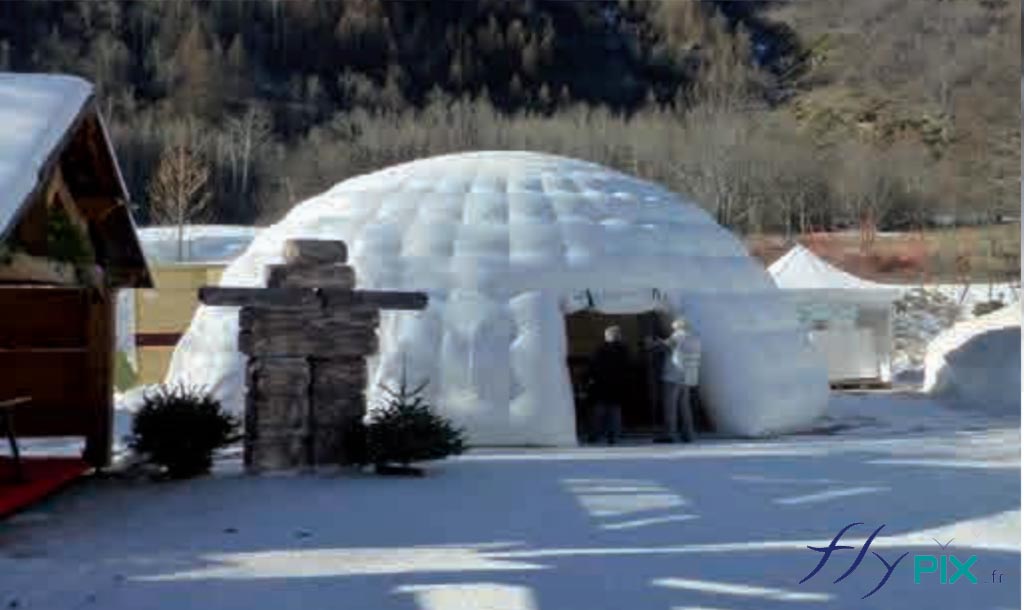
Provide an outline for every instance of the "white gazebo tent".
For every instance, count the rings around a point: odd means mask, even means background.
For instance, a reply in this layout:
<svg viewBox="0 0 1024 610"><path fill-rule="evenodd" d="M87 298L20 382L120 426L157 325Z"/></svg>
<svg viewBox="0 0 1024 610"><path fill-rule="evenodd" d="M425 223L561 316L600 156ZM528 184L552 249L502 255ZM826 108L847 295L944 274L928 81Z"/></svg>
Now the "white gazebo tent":
<svg viewBox="0 0 1024 610"><path fill-rule="evenodd" d="M891 382L891 371L893 303L900 297L900 289L859 278L828 263L803 246L796 245L768 268L776 284L794 302L800 322L808 329L812 341L827 360L830 383L867 382Z"/></svg>

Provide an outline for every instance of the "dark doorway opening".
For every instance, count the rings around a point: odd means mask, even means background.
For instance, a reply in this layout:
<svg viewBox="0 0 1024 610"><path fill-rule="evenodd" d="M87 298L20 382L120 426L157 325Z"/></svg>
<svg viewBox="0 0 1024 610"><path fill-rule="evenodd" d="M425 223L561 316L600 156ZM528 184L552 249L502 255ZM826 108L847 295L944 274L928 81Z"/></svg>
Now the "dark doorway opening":
<svg viewBox="0 0 1024 610"><path fill-rule="evenodd" d="M670 322L663 313L653 310L635 314L608 314L592 311L581 311L566 316L567 362L574 396L578 438L585 439L590 427L590 405L585 392L585 384L590 356L604 340L604 330L610 326L618 326L622 330L623 340L629 350L631 366L628 376L630 386L626 393L629 399L622 407L623 431L630 435L652 435L664 425L660 401L661 388L659 352L645 348L645 338L655 336L663 339L671 333Z"/></svg>

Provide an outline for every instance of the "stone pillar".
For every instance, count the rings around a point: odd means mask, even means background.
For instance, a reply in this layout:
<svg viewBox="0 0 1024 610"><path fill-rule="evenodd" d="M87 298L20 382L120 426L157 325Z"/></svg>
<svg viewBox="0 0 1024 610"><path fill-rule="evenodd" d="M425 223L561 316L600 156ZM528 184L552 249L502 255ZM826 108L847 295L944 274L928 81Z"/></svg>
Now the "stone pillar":
<svg viewBox="0 0 1024 610"><path fill-rule="evenodd" d="M199 299L207 305L240 305L238 349L248 357L244 460L248 471L263 471L341 463L345 451L347 431L366 414L367 356L376 353L380 309L421 309L426 306L426 295L418 293L355 291L355 271L346 264L347 248L343 242L329 241L292 240L285 243L285 264L267 267L267 289L225 288L203 287Z"/></svg>
<svg viewBox="0 0 1024 610"><path fill-rule="evenodd" d="M248 391L246 397L244 459L247 468L256 471L281 469L307 463L311 451L309 420L310 402L309 398L310 372L307 358L299 356L270 356L266 357L250 357L247 368L247 383Z"/></svg>

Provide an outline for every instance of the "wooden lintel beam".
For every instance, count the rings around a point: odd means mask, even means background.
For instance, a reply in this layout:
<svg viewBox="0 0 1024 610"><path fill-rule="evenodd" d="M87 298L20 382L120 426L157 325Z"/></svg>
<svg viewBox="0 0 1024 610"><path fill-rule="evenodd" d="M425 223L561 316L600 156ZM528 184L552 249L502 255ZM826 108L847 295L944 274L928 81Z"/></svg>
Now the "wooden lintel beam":
<svg viewBox="0 0 1024 610"><path fill-rule="evenodd" d="M199 300L204 304L212 306L272 307L283 308L338 307L357 306L401 310L421 310L427 306L428 298L425 293L415 292L354 290L323 288L318 289L300 288L256 288L204 286L199 289Z"/></svg>
<svg viewBox="0 0 1024 610"><path fill-rule="evenodd" d="M366 306L392 310L421 310L426 308L428 301L427 294L420 292L355 290L347 290L327 288L323 288L319 290L326 307L355 306Z"/></svg>

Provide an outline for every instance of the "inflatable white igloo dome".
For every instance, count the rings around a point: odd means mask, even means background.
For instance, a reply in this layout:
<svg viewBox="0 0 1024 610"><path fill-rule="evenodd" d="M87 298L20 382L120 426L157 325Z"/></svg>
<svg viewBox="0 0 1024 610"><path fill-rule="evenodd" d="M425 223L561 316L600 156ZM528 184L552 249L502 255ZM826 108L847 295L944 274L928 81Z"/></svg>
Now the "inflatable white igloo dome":
<svg viewBox="0 0 1024 610"><path fill-rule="evenodd" d="M702 337L701 397L715 429L726 434L754 436L800 429L824 412L828 393L827 374L787 303L759 262L749 257L743 245L699 207L664 188L593 163L531 152L474 152L418 160L347 180L295 207L281 222L261 232L246 252L228 267L220 283L226 286L263 286L265 265L282 262L283 241L290 238L336 239L347 242L360 289L424 290L430 297L425 312L383 312L378 355L369 362L368 398L372 409L381 383L397 381L404 363L411 381L429 379L428 392L435 407L465 429L472 444L576 445L575 411L567 364L566 315L586 308L616 314L660 310L684 315ZM169 378L208 385L232 411L241 412L244 402L244 358L236 351L237 315L232 308L201 307L174 353Z"/></svg>

